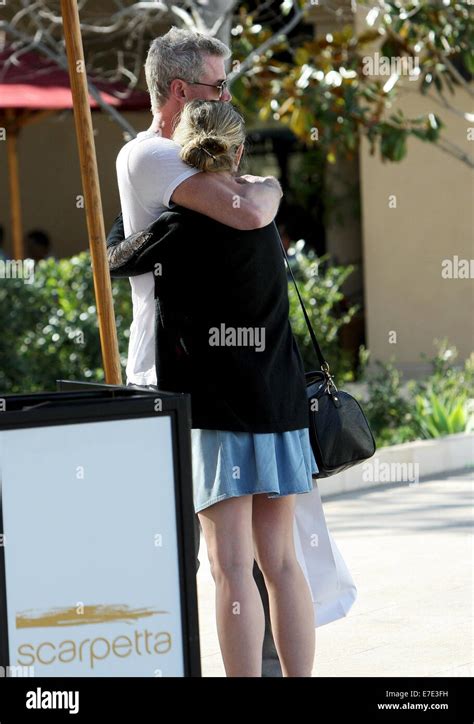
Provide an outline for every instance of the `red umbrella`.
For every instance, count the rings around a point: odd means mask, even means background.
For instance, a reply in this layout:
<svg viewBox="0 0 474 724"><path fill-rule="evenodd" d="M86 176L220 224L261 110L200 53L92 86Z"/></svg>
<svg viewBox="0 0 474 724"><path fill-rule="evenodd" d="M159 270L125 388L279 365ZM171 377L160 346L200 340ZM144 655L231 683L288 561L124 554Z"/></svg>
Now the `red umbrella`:
<svg viewBox="0 0 474 724"><path fill-rule="evenodd" d="M12 46L6 46L0 56L0 109L59 110L74 108L68 72L60 68L55 61L34 51L25 52L12 62L8 62L14 53ZM131 90L121 83L103 81L89 76L95 87L99 90L104 101L121 110L143 110L151 106L147 92ZM89 101L91 109L98 109L98 104L90 95Z"/></svg>

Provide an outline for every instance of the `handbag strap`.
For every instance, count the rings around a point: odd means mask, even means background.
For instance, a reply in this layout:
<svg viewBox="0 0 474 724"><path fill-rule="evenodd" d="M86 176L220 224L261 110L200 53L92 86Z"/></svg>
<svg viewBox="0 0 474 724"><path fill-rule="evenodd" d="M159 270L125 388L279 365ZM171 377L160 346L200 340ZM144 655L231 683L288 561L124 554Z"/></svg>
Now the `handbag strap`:
<svg viewBox="0 0 474 724"><path fill-rule="evenodd" d="M290 265L289 259L284 246L280 237L280 242L284 257L286 260L287 266L294 284L296 291L304 316L315 352L322 370L329 372L329 366L322 353L312 326L299 291L297 283Z"/></svg>

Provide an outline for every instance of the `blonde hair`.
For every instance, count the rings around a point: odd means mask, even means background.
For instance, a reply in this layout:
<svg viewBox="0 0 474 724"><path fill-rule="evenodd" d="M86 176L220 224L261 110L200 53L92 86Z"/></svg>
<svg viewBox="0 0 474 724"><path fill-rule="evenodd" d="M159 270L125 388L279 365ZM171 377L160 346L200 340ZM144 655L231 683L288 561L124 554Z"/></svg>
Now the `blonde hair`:
<svg viewBox="0 0 474 724"><path fill-rule="evenodd" d="M234 169L236 152L239 147L245 140L245 121L235 108L227 102L219 101L192 100L184 106L180 119L173 134L173 139L182 146L180 154L181 159L190 165L202 171L209 172L230 171Z"/></svg>

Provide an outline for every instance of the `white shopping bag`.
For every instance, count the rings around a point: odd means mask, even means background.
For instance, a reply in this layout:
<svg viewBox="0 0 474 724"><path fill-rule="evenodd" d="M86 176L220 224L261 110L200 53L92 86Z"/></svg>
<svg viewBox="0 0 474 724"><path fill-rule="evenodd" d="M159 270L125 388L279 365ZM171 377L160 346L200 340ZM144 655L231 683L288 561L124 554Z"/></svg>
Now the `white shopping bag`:
<svg viewBox="0 0 474 724"><path fill-rule="evenodd" d="M294 537L297 557L311 590L316 627L324 625L347 615L357 596L357 589L346 565L327 527L318 486L315 482L312 493L296 495Z"/></svg>

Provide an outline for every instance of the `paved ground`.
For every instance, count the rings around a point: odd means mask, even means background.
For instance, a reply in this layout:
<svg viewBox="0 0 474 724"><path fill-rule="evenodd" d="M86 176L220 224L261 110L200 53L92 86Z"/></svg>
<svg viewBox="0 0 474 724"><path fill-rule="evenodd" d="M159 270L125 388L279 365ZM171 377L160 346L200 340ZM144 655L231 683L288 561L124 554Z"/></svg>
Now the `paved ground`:
<svg viewBox="0 0 474 724"><path fill-rule="evenodd" d="M472 473L462 473L424 481L412 487L405 484L385 484L370 491L339 495L323 501L328 526L350 570L358 588L358 598L346 618L316 629L316 653L313 676L389 676L470 676L474 675L472 610L473 600ZM199 608L203 677L225 676L219 649L214 619L214 584L210 574L205 543L202 539L198 578Z"/></svg>

